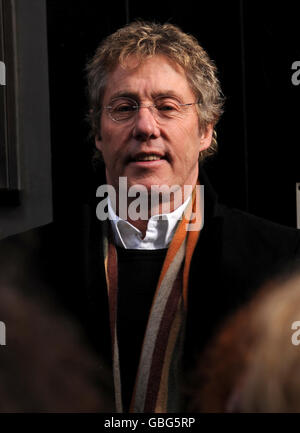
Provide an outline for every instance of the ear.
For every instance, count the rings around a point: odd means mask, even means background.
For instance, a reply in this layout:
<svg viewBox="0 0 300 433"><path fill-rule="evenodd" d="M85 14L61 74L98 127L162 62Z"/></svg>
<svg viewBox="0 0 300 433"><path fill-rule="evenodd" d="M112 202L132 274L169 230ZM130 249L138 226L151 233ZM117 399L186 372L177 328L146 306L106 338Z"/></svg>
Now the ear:
<svg viewBox="0 0 300 433"><path fill-rule="evenodd" d="M200 138L200 142L199 151L202 152L210 147L212 141L213 131L213 124L210 124L206 126L206 127L202 132L201 130Z"/></svg>

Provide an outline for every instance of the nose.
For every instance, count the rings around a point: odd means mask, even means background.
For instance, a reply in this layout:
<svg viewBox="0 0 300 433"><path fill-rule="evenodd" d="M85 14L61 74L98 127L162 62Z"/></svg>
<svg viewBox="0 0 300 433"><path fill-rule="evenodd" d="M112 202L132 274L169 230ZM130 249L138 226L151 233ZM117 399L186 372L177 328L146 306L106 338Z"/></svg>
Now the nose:
<svg viewBox="0 0 300 433"><path fill-rule="evenodd" d="M154 108L147 106L149 107L143 106L139 110L136 114L135 118L134 123L133 135L135 139L141 140L158 138L160 135L160 129L155 118L152 109Z"/></svg>

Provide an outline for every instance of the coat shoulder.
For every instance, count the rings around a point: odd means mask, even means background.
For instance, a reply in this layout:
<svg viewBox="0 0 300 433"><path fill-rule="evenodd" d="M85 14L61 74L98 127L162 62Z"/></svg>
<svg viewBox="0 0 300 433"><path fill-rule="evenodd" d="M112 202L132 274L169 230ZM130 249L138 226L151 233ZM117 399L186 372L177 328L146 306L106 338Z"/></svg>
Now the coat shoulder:
<svg viewBox="0 0 300 433"><path fill-rule="evenodd" d="M261 249L266 252L273 252L274 255L282 256L287 255L289 256L300 255L300 230L292 227L285 226L237 209L232 209L220 204L218 212L223 221L223 230L224 240L231 244L235 243L241 247L245 247L249 252Z"/></svg>

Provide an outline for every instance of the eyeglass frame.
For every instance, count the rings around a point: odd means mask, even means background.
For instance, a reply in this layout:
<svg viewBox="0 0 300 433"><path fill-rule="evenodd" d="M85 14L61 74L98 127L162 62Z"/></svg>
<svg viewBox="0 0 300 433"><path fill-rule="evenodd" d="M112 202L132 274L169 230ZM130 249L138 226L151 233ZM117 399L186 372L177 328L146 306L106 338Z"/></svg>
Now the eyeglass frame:
<svg viewBox="0 0 300 433"><path fill-rule="evenodd" d="M133 108L134 116L131 118L134 119L135 114L139 112L140 108L148 108L148 109L152 108L156 108L157 104L143 105L135 104L137 105L134 105L130 108ZM113 121L117 123L126 121L131 120L130 117L128 119L118 120L117 120L112 117L112 113L108 110L114 108L110 105L106 106L104 106L103 109L106 110L106 111L111 119ZM177 105L181 107L185 106L200 105L201 103L201 101L197 101L199 102L185 103L177 103ZM129 100L136 103L136 102L134 99L128 98L127 99Z"/></svg>

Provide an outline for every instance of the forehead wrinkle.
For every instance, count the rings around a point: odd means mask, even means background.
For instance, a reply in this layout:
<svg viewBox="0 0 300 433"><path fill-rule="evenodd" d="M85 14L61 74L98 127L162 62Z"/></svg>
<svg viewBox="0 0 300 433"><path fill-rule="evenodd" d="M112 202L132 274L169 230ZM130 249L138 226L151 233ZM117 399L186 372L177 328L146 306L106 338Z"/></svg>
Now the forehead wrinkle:
<svg viewBox="0 0 300 433"><path fill-rule="evenodd" d="M186 99L196 96L188 81L186 73L181 66L162 55L157 55L152 58L146 59L144 62L136 64L136 58L134 57L130 60L134 61L133 65L129 64L125 67L119 64L112 72L105 91L110 101L119 97L125 97L133 99L139 103L145 103L161 97L173 97L177 99L181 102L186 102Z"/></svg>
<svg viewBox="0 0 300 433"><path fill-rule="evenodd" d="M117 92L116 92L111 95L110 100L112 100L120 98L127 98L134 99L134 100L138 99L138 95L137 92L122 90Z"/></svg>
<svg viewBox="0 0 300 433"><path fill-rule="evenodd" d="M151 96L152 100L155 100L161 98L173 98L181 100L182 96L178 94L179 93L173 90L157 90L152 92L151 91ZM122 90L115 93L111 96L110 101L120 98L127 98L132 99L136 101L140 101L144 98L140 97L140 96L138 92Z"/></svg>

